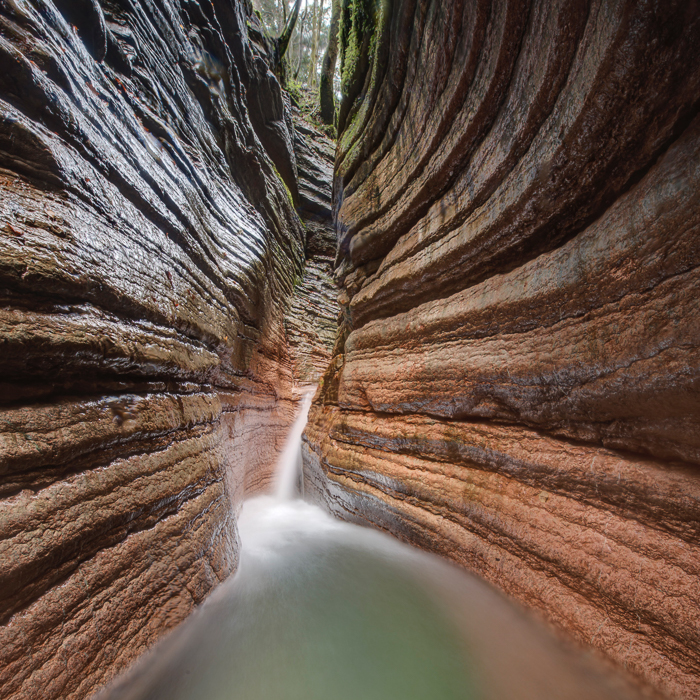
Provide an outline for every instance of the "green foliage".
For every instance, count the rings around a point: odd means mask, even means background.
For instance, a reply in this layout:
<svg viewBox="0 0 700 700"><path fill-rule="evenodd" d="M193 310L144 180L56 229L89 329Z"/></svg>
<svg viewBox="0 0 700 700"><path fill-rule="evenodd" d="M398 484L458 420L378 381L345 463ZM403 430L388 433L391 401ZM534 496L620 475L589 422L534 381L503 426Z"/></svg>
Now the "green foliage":
<svg viewBox="0 0 700 700"><path fill-rule="evenodd" d="M303 86L301 82L297 80L292 77L289 77L285 86L287 91L290 95L297 106L301 107L305 98L303 92Z"/></svg>
<svg viewBox="0 0 700 700"><path fill-rule="evenodd" d="M335 125L331 124L326 124L322 122L318 125L319 130L323 132L326 136L333 140L337 140L337 133Z"/></svg>
<svg viewBox="0 0 700 700"><path fill-rule="evenodd" d="M317 84L317 78L328 41L331 16L331 0L324 0L323 12L320 11L320 2L311 0L303 0L302 8L295 25L285 56L287 60L286 71L286 82L293 80L305 87L313 83ZM253 0L255 11L261 19L268 37L279 37L294 5L294 0ZM320 25L318 37L318 51L316 57L312 59L314 16L314 8L320 14Z"/></svg>
<svg viewBox="0 0 700 700"><path fill-rule="evenodd" d="M326 124L322 120L320 114L320 107L317 93L302 85L300 85L300 95L292 94L305 120L311 124L317 129L333 140L337 138L335 126ZM297 87L301 84L295 83Z"/></svg>
<svg viewBox="0 0 700 700"><path fill-rule="evenodd" d="M363 58L367 58L369 46L374 38L376 25L377 3L373 0L344 0L341 19L340 32L340 57L341 91L344 97L352 92L352 86L362 68Z"/></svg>

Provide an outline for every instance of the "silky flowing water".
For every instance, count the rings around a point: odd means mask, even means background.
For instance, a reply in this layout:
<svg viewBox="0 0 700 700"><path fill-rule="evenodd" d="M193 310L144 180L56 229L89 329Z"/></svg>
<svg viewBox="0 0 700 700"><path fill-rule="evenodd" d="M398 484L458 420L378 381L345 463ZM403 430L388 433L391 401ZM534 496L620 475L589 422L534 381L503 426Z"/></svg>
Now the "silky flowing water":
<svg viewBox="0 0 700 700"><path fill-rule="evenodd" d="M531 616L482 581L434 557L402 544L386 534L337 520L318 507L293 496L299 473L301 437L311 397L304 401L279 467L275 496L258 497L245 503L239 521L241 552L239 569L184 623L158 645L102 697L114 700L513 700L634 698L637 693L587 654L560 641Z"/></svg>

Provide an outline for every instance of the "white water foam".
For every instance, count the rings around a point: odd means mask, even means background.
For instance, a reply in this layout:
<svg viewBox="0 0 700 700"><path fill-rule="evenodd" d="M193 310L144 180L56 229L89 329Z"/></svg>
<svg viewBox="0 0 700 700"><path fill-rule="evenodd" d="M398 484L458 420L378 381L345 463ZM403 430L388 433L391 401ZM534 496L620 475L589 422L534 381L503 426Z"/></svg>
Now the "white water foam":
<svg viewBox="0 0 700 700"><path fill-rule="evenodd" d="M611 676L580 652L562 645L551 633L486 583L376 530L350 524L295 496L300 463L301 440L312 398L309 392L303 398L278 467L274 494L247 500L238 518L241 546L239 567L184 624L143 658L128 674L101 696L99 700L397 700L541 700L632 700L639 697L621 679Z"/></svg>
<svg viewBox="0 0 700 700"><path fill-rule="evenodd" d="M292 500L297 494L297 483L301 468L302 457L301 452L302 435L306 425L315 387L304 393L301 400L299 413L291 429L281 456L278 462L275 472L275 496L281 500Z"/></svg>

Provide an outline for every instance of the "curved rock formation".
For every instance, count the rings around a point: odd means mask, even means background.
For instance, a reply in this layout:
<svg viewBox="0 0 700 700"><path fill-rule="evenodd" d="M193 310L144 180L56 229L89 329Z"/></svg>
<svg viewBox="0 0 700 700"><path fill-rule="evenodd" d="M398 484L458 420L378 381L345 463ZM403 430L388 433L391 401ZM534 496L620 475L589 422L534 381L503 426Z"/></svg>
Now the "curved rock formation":
<svg viewBox="0 0 700 700"><path fill-rule="evenodd" d="M294 359L290 354L283 320L293 288L302 273L306 235L293 205L300 200L291 106L268 67L263 47L248 38L262 34L250 7L236 1L8 0L0 5L0 466L0 694L4 698L85 698L180 620L237 564L236 510L243 495L266 485L294 413Z"/></svg>
<svg viewBox="0 0 700 700"><path fill-rule="evenodd" d="M700 291L700 13L694 2L488 2L397 2L378 5L346 1L342 32L344 90L334 184L342 324L334 357L312 410L305 446L305 484L338 515L379 526L408 541L440 553L477 572L671 698L700 696L700 469L700 326L696 300Z"/></svg>

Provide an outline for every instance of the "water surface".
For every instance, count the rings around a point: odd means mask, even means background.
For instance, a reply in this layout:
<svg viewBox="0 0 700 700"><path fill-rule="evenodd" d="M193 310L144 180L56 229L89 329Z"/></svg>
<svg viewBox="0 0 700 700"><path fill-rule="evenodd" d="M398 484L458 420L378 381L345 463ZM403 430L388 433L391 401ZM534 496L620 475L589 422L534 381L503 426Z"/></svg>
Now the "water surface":
<svg viewBox="0 0 700 700"><path fill-rule="evenodd" d="M111 700L496 700L612 698L635 697L618 677L611 675L580 651L566 647L533 618L483 582L430 555L409 548L385 534L333 519L319 508L299 500L287 501L274 497L262 497L246 502L239 523L242 545L239 571L216 590L207 602L128 674L107 696Z"/></svg>
<svg viewBox="0 0 700 700"><path fill-rule="evenodd" d="M276 494L246 501L239 519L241 557L238 571L218 588L200 608L102 696L104 700L544 700L619 700L638 697L625 681L579 649L567 646L532 616L484 582L431 555L403 545L389 535L334 519L318 507L294 497L300 461L301 436L312 397L306 395L277 469Z"/></svg>

